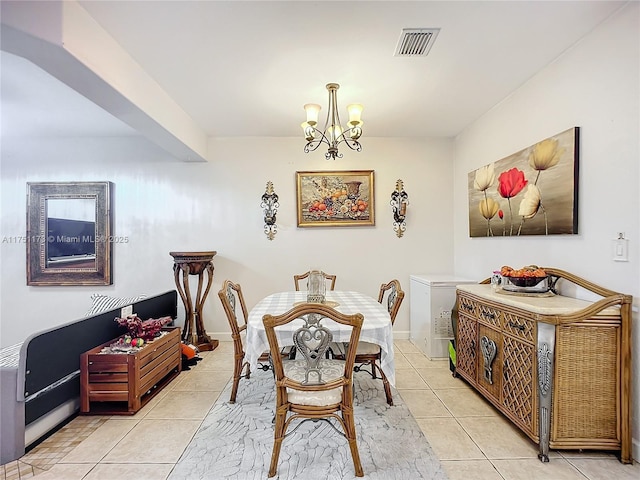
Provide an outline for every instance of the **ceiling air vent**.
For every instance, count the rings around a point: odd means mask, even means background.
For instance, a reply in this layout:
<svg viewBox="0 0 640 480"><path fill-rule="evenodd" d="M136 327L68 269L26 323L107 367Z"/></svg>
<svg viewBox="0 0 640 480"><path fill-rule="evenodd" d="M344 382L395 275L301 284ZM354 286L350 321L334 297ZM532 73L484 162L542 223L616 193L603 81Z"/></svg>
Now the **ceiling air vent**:
<svg viewBox="0 0 640 480"><path fill-rule="evenodd" d="M415 56L426 56L429 52L440 30L439 28L407 28L402 30L394 56L406 57Z"/></svg>

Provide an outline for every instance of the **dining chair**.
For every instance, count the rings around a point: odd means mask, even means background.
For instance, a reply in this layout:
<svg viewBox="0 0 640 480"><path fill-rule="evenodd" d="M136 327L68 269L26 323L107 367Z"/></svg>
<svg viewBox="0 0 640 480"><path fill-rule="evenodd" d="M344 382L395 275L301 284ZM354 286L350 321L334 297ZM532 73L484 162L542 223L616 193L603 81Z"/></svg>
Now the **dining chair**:
<svg viewBox="0 0 640 480"><path fill-rule="evenodd" d="M240 378L245 378L249 379L251 374L248 362L244 362L245 351L243 339L246 335L248 313L242 291L241 286L228 280L225 280L218 294L226 315L231 329L234 346L234 361L233 384L229 402L235 404ZM268 360L268 352L258 359L261 362ZM259 367L265 371L269 369L269 365L261 363ZM239 304L241 312L236 312ZM246 372L243 376L243 374L246 368Z"/></svg>
<svg viewBox="0 0 640 480"><path fill-rule="evenodd" d="M308 278L311 272L307 271L306 273L299 275L294 275L294 282L296 291L300 291L300 281ZM336 275L330 275L323 272L325 278L327 282L330 282L328 290L334 290L336 281Z"/></svg>
<svg viewBox="0 0 640 480"><path fill-rule="evenodd" d="M354 371L358 371L363 370L370 374L375 380L379 373L382 380L388 405L393 406L393 400L390 385L386 376L382 370L380 363L381 359L381 349L379 345L373 343L360 341L357 345ZM405 293L401 288L400 282L395 279L386 284L382 284L379 291L378 302L384 305L386 300L386 308L389 313L392 325L394 324L396 316L404 298ZM337 359L345 359L350 349L348 343L332 343L331 347L332 356ZM367 365L371 367L370 372L362 367Z"/></svg>
<svg viewBox="0 0 640 480"><path fill-rule="evenodd" d="M263 322L272 355L275 375L276 401L276 410L273 451L268 476L272 477L276 475L279 456L286 431L293 420L312 421L324 420L340 433L331 420L335 421L341 426L350 448L356 476L360 477L364 476L357 445L355 423L353 413L353 371L355 359L355 351L347 354L344 361L324 358L332 339L332 331L320 322L326 319L351 327L350 343L357 344L364 317L360 313L345 315L323 304L306 303L294 307L284 314L273 316L268 314L263 316ZM292 340L299 354L297 359L283 362L281 356L276 354L282 350L276 332L277 327L287 324L301 318L305 324L294 332Z"/></svg>

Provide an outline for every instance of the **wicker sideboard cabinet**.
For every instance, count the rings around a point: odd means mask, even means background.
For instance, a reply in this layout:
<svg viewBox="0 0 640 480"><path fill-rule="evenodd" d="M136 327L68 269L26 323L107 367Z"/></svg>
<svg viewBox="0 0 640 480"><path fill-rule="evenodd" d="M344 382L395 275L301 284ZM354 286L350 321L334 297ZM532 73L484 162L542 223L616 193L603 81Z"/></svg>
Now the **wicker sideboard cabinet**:
<svg viewBox="0 0 640 480"><path fill-rule="evenodd" d="M630 410L631 366L631 296L608 290L562 270L545 268L552 280L554 294L528 296L492 289L488 280L475 285L458 285L456 293L457 314L456 345L457 360L455 375L462 377L535 442L539 444L539 459L545 462L549 461L549 449L580 449L619 450L621 463L631 463L631 425ZM598 296L593 302L554 293L578 286Z"/></svg>

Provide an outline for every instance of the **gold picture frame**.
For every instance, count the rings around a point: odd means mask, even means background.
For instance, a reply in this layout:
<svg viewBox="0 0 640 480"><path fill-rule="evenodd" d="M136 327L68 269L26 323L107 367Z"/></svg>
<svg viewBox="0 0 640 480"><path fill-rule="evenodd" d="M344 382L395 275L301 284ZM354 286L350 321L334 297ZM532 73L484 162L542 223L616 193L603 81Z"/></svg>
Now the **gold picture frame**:
<svg viewBox="0 0 640 480"><path fill-rule="evenodd" d="M355 170L353 171L302 171L296 172L297 208L297 227L375 226L374 189L374 170Z"/></svg>

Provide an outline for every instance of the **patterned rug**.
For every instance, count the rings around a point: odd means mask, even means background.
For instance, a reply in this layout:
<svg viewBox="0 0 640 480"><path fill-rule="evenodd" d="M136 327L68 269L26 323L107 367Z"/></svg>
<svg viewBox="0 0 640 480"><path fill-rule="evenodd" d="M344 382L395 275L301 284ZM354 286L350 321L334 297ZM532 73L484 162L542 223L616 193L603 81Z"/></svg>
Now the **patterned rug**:
<svg viewBox="0 0 640 480"><path fill-rule="evenodd" d="M231 382L210 411L170 475L168 480L221 479L266 479L273 446L273 420L275 407L275 391L272 373L259 370L249 380L241 379L236 404L228 404ZM368 374L361 372L354 375L355 404L354 409L359 452L365 475L367 479L401 480L416 479L447 480L446 474L412 415L394 389L394 407L387 406L381 380L372 380ZM285 438L281 451L276 479L356 479L348 442L325 422L304 422L295 432ZM295 421L287 431L293 431Z"/></svg>

